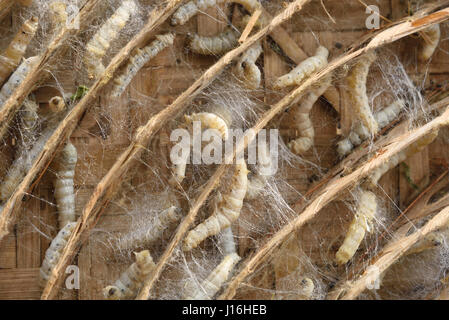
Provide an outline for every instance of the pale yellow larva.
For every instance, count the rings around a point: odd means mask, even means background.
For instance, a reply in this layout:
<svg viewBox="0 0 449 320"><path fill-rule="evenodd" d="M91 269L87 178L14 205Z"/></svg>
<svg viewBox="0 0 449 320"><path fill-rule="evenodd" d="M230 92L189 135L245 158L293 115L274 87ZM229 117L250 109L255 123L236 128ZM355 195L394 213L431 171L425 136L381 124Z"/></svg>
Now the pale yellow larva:
<svg viewBox="0 0 449 320"><path fill-rule="evenodd" d="M377 209L377 202L375 194L369 191L363 191L359 200L356 214L350 226L343 243L336 254L336 262L339 264L345 264L353 257L365 236L366 232L372 230L372 222L375 216Z"/></svg>
<svg viewBox="0 0 449 320"><path fill-rule="evenodd" d="M221 199L217 204L212 215L189 232L184 240L183 247L183 251L189 251L196 247L208 237L215 235L226 228L230 227L232 223L238 219L247 190L248 180L247 176L248 172L245 161L239 161L235 166L235 170L230 187L227 194L223 195Z"/></svg>
<svg viewBox="0 0 449 320"><path fill-rule="evenodd" d="M352 68L349 73L346 79L346 83L348 88L348 93L356 115L358 119L360 119L371 135L377 134L379 127L370 108L366 85L368 75L371 64L375 61L377 57L374 51L370 51L360 58Z"/></svg>
<svg viewBox="0 0 449 320"><path fill-rule="evenodd" d="M249 13L253 13L256 9L261 7L261 6L258 0L192 0L187 3L179 8L177 10L173 15L171 21L171 25L182 25L186 23L190 19L201 11L204 11L211 7L216 6L222 3L228 2L232 2L237 3L243 6Z"/></svg>
<svg viewBox="0 0 449 320"><path fill-rule="evenodd" d="M113 41L117 38L119 33L125 26L131 15L135 13L137 9L137 6L133 0L128 1L124 1L118 9L114 13L101 27L87 44L84 60L87 70L89 78L97 78L104 72L105 68L102 62L102 60L110 46L112 41Z"/></svg>
<svg viewBox="0 0 449 320"><path fill-rule="evenodd" d="M190 38L189 45L192 51L198 54L205 55L220 55L225 53L231 50L238 45L239 32L231 27L227 27L224 31L217 35L213 36L200 36L194 33Z"/></svg>
<svg viewBox="0 0 449 320"><path fill-rule="evenodd" d="M194 113L190 115L185 115L184 118L186 123L191 126L193 122L197 122L197 121L201 123L202 129L207 128L216 130L220 135L223 140L227 140L229 136L228 122L221 117L214 113L204 112ZM169 181L170 185L175 186L179 185L183 181L185 177L186 166L189 155L185 154L185 158L179 163L173 165L172 172L172 176Z"/></svg>
<svg viewBox="0 0 449 320"><path fill-rule="evenodd" d="M229 228L226 228L220 232L220 241L219 243L223 253L225 255L231 254L236 252L236 245L234 239L234 235L231 227L227 227Z"/></svg>
<svg viewBox="0 0 449 320"><path fill-rule="evenodd" d="M155 40L147 46L141 49L137 49L136 53L131 56L128 62L119 76L114 79L114 82L111 95L114 97L118 97L124 92L126 88L137 73L148 61L156 56L160 52L165 48L173 44L174 38L174 34L169 33L162 35L157 35Z"/></svg>
<svg viewBox="0 0 449 320"><path fill-rule="evenodd" d="M300 64L287 74L280 77L274 82L273 87L277 89L294 85L299 85L304 79L312 74L312 73L321 69L328 63L328 59L329 53L328 49L322 46L319 46L316 51L315 55L304 60Z"/></svg>
<svg viewBox="0 0 449 320"><path fill-rule="evenodd" d="M267 183L267 179L273 175L273 165L270 152L267 145L266 141L259 141L258 146L258 154L257 161L258 159L257 173L253 175L248 181L248 184L246 198L251 200L257 198L263 191Z"/></svg>
<svg viewBox="0 0 449 320"><path fill-rule="evenodd" d="M439 24L435 24L422 31L423 37L418 57L420 61L425 62L431 58L435 51L438 46L440 39L441 35L440 26Z"/></svg>
<svg viewBox="0 0 449 320"><path fill-rule="evenodd" d="M75 228L76 224L74 221L65 225L65 227L61 229L51 243L45 254L45 257L40 269L40 282L41 286L45 286L45 284L49 278L53 269L57 263L60 258L61 254L67 243L67 241Z"/></svg>
<svg viewBox="0 0 449 320"><path fill-rule="evenodd" d="M201 284L199 288L195 288L189 287L194 291L190 292L186 292L184 299L187 300L209 300L213 298L223 285L227 281L235 266L240 260L240 256L236 253L232 253L225 256L221 262L210 274Z"/></svg>
<svg viewBox="0 0 449 320"><path fill-rule="evenodd" d="M65 2L59 1L54 1L49 4L49 6L51 17L52 24L54 28L59 29L65 26L68 23L67 5Z"/></svg>
<svg viewBox="0 0 449 320"><path fill-rule="evenodd" d="M65 102L63 98L59 96L54 96L56 97L52 97L49 101L49 106L50 110L54 113L59 113L65 110L66 106Z"/></svg>
<svg viewBox="0 0 449 320"><path fill-rule="evenodd" d="M332 76L328 75L309 90L301 99L298 107L293 109L295 122L295 127L299 133L300 137L289 142L287 145L291 151L298 155L302 154L311 148L314 144L314 136L315 134L313 124L310 118L310 112L313 106L320 96L324 94L331 84Z"/></svg>
<svg viewBox="0 0 449 320"><path fill-rule="evenodd" d="M30 42L34 36L37 30L38 24L38 19L35 17L33 17L26 21L25 21L20 30L16 35L7 48L0 56L0 86L6 81L13 71L17 68L21 61L23 57Z"/></svg>
<svg viewBox="0 0 449 320"><path fill-rule="evenodd" d="M55 177L53 181L54 187L54 194L58 210L58 214L59 228L63 228L68 223L75 221L75 199L74 184L75 168L77 161L77 151L74 145L69 140L62 150L61 153L57 159Z"/></svg>
<svg viewBox="0 0 449 320"><path fill-rule="evenodd" d="M28 74L32 67L36 64L38 60L38 56L34 56L24 60L9 78L7 82L3 86L0 91L0 110L8 98L12 95L14 91L22 82Z"/></svg>
<svg viewBox="0 0 449 320"><path fill-rule="evenodd" d="M363 141L367 140L370 136L369 132L362 122L358 121L347 137L337 143L337 150L340 156L343 157L351 152L355 147L360 145ZM380 129L386 126L397 117L403 108L405 108L405 103L403 99L399 99L387 107L376 113L374 115Z"/></svg>
<svg viewBox="0 0 449 320"><path fill-rule="evenodd" d="M131 299L135 298L149 274L154 270L155 264L148 250L144 250L135 254L136 261L126 270L114 284L115 285L108 286L103 289L103 293L106 299L111 300Z"/></svg>
<svg viewBox="0 0 449 320"><path fill-rule="evenodd" d="M246 87L252 90L259 88L261 81L261 72L257 66L256 62L263 50L259 41L247 50L237 62L235 69L235 73L237 77L241 80Z"/></svg>
<svg viewBox="0 0 449 320"><path fill-rule="evenodd" d="M368 178L368 185L372 188L377 186L379 179L387 172L391 169L395 167L400 163L404 161L412 155L421 151L435 139L438 135L438 129L433 131L414 143L404 150L392 156L388 161L377 168L372 173Z"/></svg>

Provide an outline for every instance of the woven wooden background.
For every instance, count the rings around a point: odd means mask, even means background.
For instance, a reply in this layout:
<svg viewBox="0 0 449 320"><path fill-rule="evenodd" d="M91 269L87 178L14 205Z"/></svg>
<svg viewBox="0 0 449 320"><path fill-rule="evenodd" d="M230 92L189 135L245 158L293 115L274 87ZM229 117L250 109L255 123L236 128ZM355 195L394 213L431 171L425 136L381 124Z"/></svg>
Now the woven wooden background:
<svg viewBox="0 0 449 320"><path fill-rule="evenodd" d="M175 46L165 50L142 69L119 101L109 101L103 96L98 97L96 106L85 115L71 139L78 151L78 163L76 169L76 213L80 213L95 186L128 144L131 135L137 127L147 121L150 113L143 107L129 108L129 101L142 99L142 94L152 97L152 110L161 108L172 101L187 88L199 74L214 62L216 58L195 56L185 49L185 39L187 31L196 31L203 35L214 35L225 27L222 11L230 13L231 9L222 7L213 9L192 19L176 38ZM56 234L57 219L50 174L47 173L30 195L26 197L22 216L12 233L0 242L0 299L39 299L41 291L38 285L38 272L50 239L35 230L51 236ZM332 22L324 10L319 0L315 0L283 27L300 47L309 55L313 54L319 42L330 50L333 58L343 53L345 48L367 32L365 25L365 8L358 0L324 1L326 8L336 23ZM322 167L329 169L336 163L337 122L344 134L350 129L352 110L346 102L344 90L340 90L340 104L332 106L325 101L318 102L311 113L316 132L315 143L316 153L311 152L306 155L307 160L319 162ZM91 238L85 244L77 257L77 263L81 271L80 290L62 290L59 298L88 299L101 299L101 288L113 281L125 266L111 266L98 259L99 249L97 239ZM322 230L319 235L321 243L329 244L343 234L353 214L338 201L325 214L321 214L298 235L313 261L320 264L316 230ZM421 152L407 160L411 178L421 189L429 184L434 177L443 171L449 162L449 150L440 139ZM289 71L294 63L275 49L270 41L264 40L264 57L258 62L263 69L266 91L263 99L268 105L280 98L268 89L274 78ZM418 195L397 167L382 178L380 184L388 197L396 202L402 210ZM449 28L444 25L441 44L430 65L427 86L432 88L449 83ZM394 20L407 15L408 0L377 0L372 2L379 6L381 14L388 19ZM128 221L127 216L111 205L100 220L98 228L119 232ZM289 171L288 182L300 192L306 192L315 182L311 175L299 168ZM15 8L0 21L0 45L4 48L12 29L16 30L20 9ZM403 40L391 47L401 58L408 59L416 54L417 37ZM58 93L54 88L42 87L35 92L38 101L44 109L48 99ZM269 294L249 290L239 295L238 298L270 298ZM72 89L76 85L81 85L74 79L65 79L63 86ZM289 203L293 204L300 200L297 193L285 194ZM273 278L264 279L268 288L273 288ZM270 1L271 6L281 8L282 2ZM415 71L412 64L407 66L410 76ZM0 173L4 174L5 167L1 166ZM4 154L5 162L11 155ZM240 250L247 245L242 241ZM281 126L289 127L287 121ZM338 227L333 226L339 220Z"/></svg>

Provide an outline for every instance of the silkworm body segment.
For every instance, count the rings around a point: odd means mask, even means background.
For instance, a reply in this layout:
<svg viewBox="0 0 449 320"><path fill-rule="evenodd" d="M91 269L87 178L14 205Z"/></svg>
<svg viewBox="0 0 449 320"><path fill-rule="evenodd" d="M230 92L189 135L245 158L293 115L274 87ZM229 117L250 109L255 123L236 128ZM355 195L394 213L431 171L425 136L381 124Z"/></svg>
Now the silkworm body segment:
<svg viewBox="0 0 449 320"><path fill-rule="evenodd" d="M237 63L235 70L237 77L242 80L246 87L253 90L259 88L261 81L261 73L259 69L256 64L256 62L263 50L261 44L258 42L247 50L242 56Z"/></svg>
<svg viewBox="0 0 449 320"><path fill-rule="evenodd" d="M201 36L194 34L190 37L190 41L189 45L192 51L198 54L205 55L220 55L225 53L237 46L239 33L235 30L229 27L221 33L215 36Z"/></svg>

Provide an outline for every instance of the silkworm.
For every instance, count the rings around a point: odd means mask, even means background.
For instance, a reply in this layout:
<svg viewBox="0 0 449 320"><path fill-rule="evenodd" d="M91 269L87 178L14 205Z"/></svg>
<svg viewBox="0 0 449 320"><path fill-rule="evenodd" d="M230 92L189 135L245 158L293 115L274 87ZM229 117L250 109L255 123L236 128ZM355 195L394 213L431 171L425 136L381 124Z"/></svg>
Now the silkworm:
<svg viewBox="0 0 449 320"><path fill-rule="evenodd" d="M57 263L60 258L61 254L67 243L67 242L76 225L75 221L67 224L59 231L57 235L52 241L50 245L45 254L45 257L40 269L40 282L41 286L44 286L50 276L53 269Z"/></svg>
<svg viewBox="0 0 449 320"><path fill-rule="evenodd" d="M238 254L234 253L225 256L221 262L210 274L201 284L200 288L194 288L193 292L190 292L185 295L185 300L209 300L213 298L223 285L228 279L231 273L235 266L241 259Z"/></svg>
<svg viewBox="0 0 449 320"><path fill-rule="evenodd" d="M0 56L0 85L2 85L11 74L19 65L23 57L30 42L34 36L37 30L38 24L38 20L35 16L30 19L25 21L20 30L15 36L7 48Z"/></svg>
<svg viewBox="0 0 449 320"><path fill-rule="evenodd" d="M232 222L238 219L243 204L243 200L247 191L248 180L247 176L248 172L245 161L240 161L236 164L234 174L227 194L223 195L217 203L212 215L189 232L186 237L183 244L183 251L189 251L196 247L209 236L217 235L221 231L231 226Z"/></svg>
<svg viewBox="0 0 449 320"><path fill-rule="evenodd" d="M66 3L65 3L61 1L54 1L49 4L49 8L50 10L52 23L55 28L60 28L66 25L66 24L68 20L67 7Z"/></svg>
<svg viewBox="0 0 449 320"><path fill-rule="evenodd" d="M193 122L198 121L201 123L202 128L206 128L213 129L220 133L221 138L224 140L228 140L229 134L228 123L221 117L216 114L212 113L204 112L199 113L194 113L190 115L185 115L184 118L187 125L192 125ZM172 170L173 174L169 182L173 186L180 184L184 180L187 161L189 156L188 154L184 154L185 158L179 163L174 165Z"/></svg>
<svg viewBox="0 0 449 320"><path fill-rule="evenodd" d="M328 59L329 53L328 49L322 46L319 46L314 56L308 58L301 62L300 64L287 74L280 77L274 82L273 87L277 89L294 85L299 85L302 81L304 79L312 74L312 73L321 69L328 63Z"/></svg>
<svg viewBox="0 0 449 320"><path fill-rule="evenodd" d="M351 259L359 247L367 231L370 232L373 218L374 219L377 209L377 203L375 194L369 191L363 191L359 201L357 211L347 233L343 243L336 254L336 262L339 264L345 264Z"/></svg>
<svg viewBox="0 0 449 320"><path fill-rule="evenodd" d="M366 83L368 74L371 64L375 61L377 57L374 51L370 51L359 59L349 72L346 81L348 88L348 93L356 115L360 119L371 135L377 134L379 127L374 117L370 107L367 92Z"/></svg>
<svg viewBox="0 0 449 320"><path fill-rule="evenodd" d="M439 24L435 24L427 28L422 31L423 35L423 38L421 46L418 57L420 61L425 62L431 58L439 44L441 33Z"/></svg>
<svg viewBox="0 0 449 320"><path fill-rule="evenodd" d="M14 91L22 82L28 74L32 67L36 64L38 60L38 56L35 56L24 60L19 66L13 73L8 80L3 86L0 91L0 110L6 101L11 95Z"/></svg>
<svg viewBox="0 0 449 320"><path fill-rule="evenodd" d="M313 124L310 118L310 112L314 104L321 97L331 84L332 76L327 76L316 85L312 87L300 101L298 107L293 109L294 113L294 120L295 126L299 133L300 137L291 141L287 145L295 154L302 154L311 148L314 144L314 138L315 134Z"/></svg>
<svg viewBox="0 0 449 320"><path fill-rule="evenodd" d="M124 68L122 72L118 77L114 79L114 84L112 90L112 97L118 97L121 95L140 69L151 59L153 58L160 52L165 48L173 44L174 38L174 34L169 33L162 35L157 35L155 40L147 46L141 49L137 49L135 54L130 57L129 61Z"/></svg>
<svg viewBox="0 0 449 320"><path fill-rule="evenodd" d="M220 232L221 237L220 240L220 244L224 255L226 255L237 252L236 251L236 244L235 244L233 232L231 227L229 227L224 229L224 230Z"/></svg>
<svg viewBox="0 0 449 320"><path fill-rule="evenodd" d="M354 148L360 145L363 141L367 140L370 136L368 129L364 126L362 122L358 121L352 130L349 134L348 137L342 140L337 143L337 150L340 156L343 157L350 153ZM398 116L402 109L405 108L405 104L404 100L400 99L378 112L373 115L380 129L385 127Z"/></svg>
<svg viewBox="0 0 449 320"><path fill-rule="evenodd" d="M258 160L257 173L255 174L249 179L248 184L246 196L247 199L253 199L257 198L264 189L265 186L269 177L273 175L273 165L270 153L266 141L262 141L258 143Z"/></svg>
<svg viewBox="0 0 449 320"><path fill-rule="evenodd" d="M50 110L54 113L59 113L65 110L66 106L65 102L63 98L59 96L54 96L56 97L52 97L49 101L49 106Z"/></svg>
<svg viewBox="0 0 449 320"><path fill-rule="evenodd" d="M434 131L415 142L407 148L396 154L391 157L388 161L377 168L368 178L368 183L369 187L373 188L377 185L380 178L387 172L391 169L395 167L400 163L404 161L412 155L421 151L435 139L438 134L438 130L434 130Z"/></svg>
<svg viewBox="0 0 449 320"><path fill-rule="evenodd" d="M77 161L77 151L74 145L69 140L62 150L61 153L57 159L55 178L53 181L54 187L54 194L58 210L59 227L62 228L68 223L75 221L75 199L74 184L75 168Z"/></svg>
<svg viewBox="0 0 449 320"><path fill-rule="evenodd" d="M213 36L200 36L196 34L191 35L189 45L192 51L198 54L205 55L220 55L225 53L231 50L238 45L239 32L234 29L228 26L223 32L217 35Z"/></svg>
<svg viewBox="0 0 449 320"><path fill-rule="evenodd" d="M155 267L155 264L148 250L144 250L135 254L136 261L126 270L114 284L103 289L103 293L106 299L113 300L132 299L136 297L145 280Z"/></svg>
<svg viewBox="0 0 449 320"><path fill-rule="evenodd" d="M86 65L89 78L97 78L104 72L105 68L101 61L105 55L110 46L111 42L117 38L119 33L125 26L131 15L137 10L137 6L134 1L124 1L118 9L114 13L101 27L87 44L86 47L87 48L84 59L85 65Z"/></svg>
<svg viewBox="0 0 449 320"><path fill-rule="evenodd" d="M437 231L429 234L419 241L409 249L406 253L406 255L423 252L424 251L435 248L442 245L444 243L447 236L447 231L445 232Z"/></svg>
<svg viewBox="0 0 449 320"><path fill-rule="evenodd" d="M200 11L204 11L211 7L216 6L222 3L228 2L232 2L237 3L243 6L249 13L253 13L253 12L262 5L256 0L193 0L182 6L173 14L171 21L171 25L183 25Z"/></svg>
<svg viewBox="0 0 449 320"><path fill-rule="evenodd" d="M259 88L261 81L261 72L257 66L256 62L263 50L260 41L247 50L238 61L236 66L235 71L236 76L240 79L247 88L253 90Z"/></svg>

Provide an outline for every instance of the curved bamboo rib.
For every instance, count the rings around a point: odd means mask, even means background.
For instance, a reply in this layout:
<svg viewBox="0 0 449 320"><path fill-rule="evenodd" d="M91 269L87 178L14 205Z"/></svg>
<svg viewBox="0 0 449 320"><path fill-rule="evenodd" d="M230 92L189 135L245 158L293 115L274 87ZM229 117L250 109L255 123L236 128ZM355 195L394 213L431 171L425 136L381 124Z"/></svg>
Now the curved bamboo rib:
<svg viewBox="0 0 449 320"><path fill-rule="evenodd" d="M96 81L89 91L69 113L63 120L44 146L43 150L33 164L32 168L10 198L6 203L0 215L0 240L9 233L10 229L15 222L18 210L21 204L21 200L33 181L39 174L44 172L48 166L62 142L69 138L83 114L89 107L91 102L102 88L108 83L112 75L117 69L123 61L127 59L132 51L139 46L144 44L147 39L154 30L164 22L182 1L183 0L172 0L164 10L153 12L146 25L112 60L105 71L102 77ZM97 0L90 0L90 4L99 2ZM43 59L47 60L45 56Z"/></svg>
<svg viewBox="0 0 449 320"><path fill-rule="evenodd" d="M385 271L409 249L417 242L422 239L427 235L432 232L447 225L449 222L449 206L447 206L431 219L425 226L408 236L401 237L391 243L384 248L376 262L370 265L371 268L367 268L367 270L376 270L378 275L382 274ZM352 300L357 298L366 288L370 282L370 278L373 277L372 272L365 271L356 281L345 283L340 292L335 292L335 298L338 298L344 292L344 296L340 299L345 300ZM344 287L351 287L345 292Z"/></svg>
<svg viewBox="0 0 449 320"><path fill-rule="evenodd" d="M49 45L43 53L39 57L39 61L33 67L22 83L18 86L14 92L4 104L0 111L0 140L4 137L8 130L8 127L10 123L26 97L30 94L36 84L41 81L45 73L44 67L56 61L64 49L66 43L69 38L70 37L75 35L86 26L86 22L96 7L100 2L99 0L88 0L80 10L76 18L80 23L80 29L65 27L54 37Z"/></svg>
<svg viewBox="0 0 449 320"><path fill-rule="evenodd" d="M297 0L292 3L280 14L274 18L270 24L248 39L240 46L224 55L217 63L212 66L168 107L150 119L145 126L139 128L133 140L130 145L120 156L109 171L102 179L95 189L91 197L85 207L76 227L71 236L42 294L42 299L51 299L57 294L57 284L64 273L63 270L68 263L77 251L78 247L86 236L86 232L94 227L101 214L101 211L113 196L120 182L120 179L133 162L140 154L142 150L141 146L148 144L152 136L170 119L178 113L182 111L192 99L211 83L232 60L236 58L253 44L282 23L287 20L305 4L311 0ZM166 18L177 8L171 9ZM179 5L179 1L175 1Z"/></svg>

